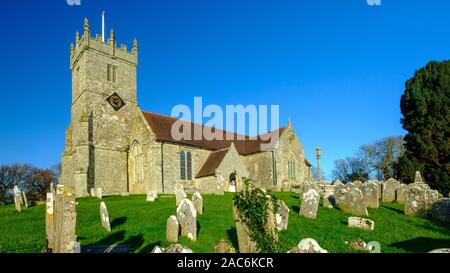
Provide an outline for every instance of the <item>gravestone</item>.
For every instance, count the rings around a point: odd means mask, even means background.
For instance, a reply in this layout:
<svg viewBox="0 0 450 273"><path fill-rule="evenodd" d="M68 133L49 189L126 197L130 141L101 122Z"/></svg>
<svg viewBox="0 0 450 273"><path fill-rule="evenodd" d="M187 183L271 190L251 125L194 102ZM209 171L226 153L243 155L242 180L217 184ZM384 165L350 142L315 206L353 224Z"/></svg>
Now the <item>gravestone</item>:
<svg viewBox="0 0 450 273"><path fill-rule="evenodd" d="M360 190L363 184L363 182L359 181L354 181L353 183L355 187L359 188Z"/></svg>
<svg viewBox="0 0 450 273"><path fill-rule="evenodd" d="M188 199L183 199L178 206L177 211L177 219L181 227L181 236L186 236L192 240L192 241L196 241L197 237L197 213L195 208L192 202Z"/></svg>
<svg viewBox="0 0 450 273"><path fill-rule="evenodd" d="M351 228L355 228L373 231L375 226L375 225L374 221L371 221L371 220L358 217L349 217L348 220L348 227Z"/></svg>
<svg viewBox="0 0 450 273"><path fill-rule="evenodd" d="M149 191L147 195L146 200L148 202L154 202L158 197L157 193L154 191Z"/></svg>
<svg viewBox="0 0 450 273"><path fill-rule="evenodd" d="M184 186L179 183L178 182L175 186L175 191L176 203L177 207L183 199L187 198L187 196L184 190Z"/></svg>
<svg viewBox="0 0 450 273"><path fill-rule="evenodd" d="M323 198L323 207L331 209L336 208L336 198L334 194L330 193L325 193L324 197Z"/></svg>
<svg viewBox="0 0 450 273"><path fill-rule="evenodd" d="M193 251L187 247L179 244L173 244L165 248L163 248L159 246L157 246L153 249L151 253L163 253L182 254L193 253Z"/></svg>
<svg viewBox="0 0 450 273"><path fill-rule="evenodd" d="M356 188L355 188L346 189L342 194L339 201L339 205L342 211L351 214L363 216L367 216L368 212L366 207L364 203L364 198L361 190L360 190Z"/></svg>
<svg viewBox="0 0 450 273"><path fill-rule="evenodd" d="M21 193L18 187L19 186L14 186L13 190L14 198L15 207L16 211L21 212L22 208L21 209L22 204L22 200Z"/></svg>
<svg viewBox="0 0 450 273"><path fill-rule="evenodd" d="M309 238L303 240L294 248L287 253L328 253L328 251L322 248L314 239Z"/></svg>
<svg viewBox="0 0 450 273"><path fill-rule="evenodd" d="M420 171L416 171L415 176L415 183L424 183L424 182L421 175Z"/></svg>
<svg viewBox="0 0 450 273"><path fill-rule="evenodd" d="M91 197L96 197L96 193L95 188L91 188L90 193Z"/></svg>
<svg viewBox="0 0 450 273"><path fill-rule="evenodd" d="M22 197L23 205L26 207L24 208L28 208L28 202L25 192L22 192Z"/></svg>
<svg viewBox="0 0 450 273"><path fill-rule="evenodd" d="M278 200L278 208L277 212L275 216L276 218L277 228L279 231L286 230L287 230L288 227L289 215L290 210L289 209L283 200L279 199L281 200Z"/></svg>
<svg viewBox="0 0 450 273"><path fill-rule="evenodd" d="M106 205L104 202L101 202L100 207L100 214L102 226L109 232L111 232L111 229L109 215Z"/></svg>
<svg viewBox="0 0 450 273"><path fill-rule="evenodd" d="M283 181L282 186L282 192L290 192L291 190L291 182L287 181L289 180L284 180L286 181Z"/></svg>
<svg viewBox="0 0 450 273"><path fill-rule="evenodd" d="M443 198L435 202L432 206L432 218L439 221L443 223L450 224L450 198Z"/></svg>
<svg viewBox="0 0 450 273"><path fill-rule="evenodd" d="M56 186L56 193L54 207L54 218L55 224L54 229L55 233L54 238L54 244L53 253L78 253L80 250L78 242L77 244L76 225L76 214L75 189L61 185Z"/></svg>
<svg viewBox="0 0 450 273"><path fill-rule="evenodd" d="M54 247L54 240L55 232L54 228L55 224L54 219L54 194L52 193L47 193L46 196L46 214L45 218L46 228L46 233L47 249L53 249Z"/></svg>
<svg viewBox="0 0 450 273"><path fill-rule="evenodd" d="M167 221L166 234L166 240L170 242L178 242L179 232L179 231L180 226L176 216L170 216Z"/></svg>
<svg viewBox="0 0 450 273"><path fill-rule="evenodd" d="M396 202L400 204L405 204L406 200L406 192L408 189L408 185L402 183L396 191Z"/></svg>
<svg viewBox="0 0 450 273"><path fill-rule="evenodd" d="M199 192L195 192L192 197L192 202L198 214L201 215L203 214L203 199L200 193Z"/></svg>
<svg viewBox="0 0 450 273"><path fill-rule="evenodd" d="M414 186L412 187L408 187L406 193L405 214L410 216L419 217L424 217L428 216L428 211L432 209L433 204L438 201L439 196L437 191L429 189L425 189L419 186Z"/></svg>
<svg viewBox="0 0 450 273"><path fill-rule="evenodd" d="M344 185L341 180L338 179L334 181L333 185L336 186L340 186Z"/></svg>
<svg viewBox="0 0 450 273"><path fill-rule="evenodd" d="M217 243L214 247L214 253L226 254L227 253L236 253L236 252L235 248L230 245L226 240L222 239L221 239L218 244Z"/></svg>
<svg viewBox="0 0 450 273"><path fill-rule="evenodd" d="M103 195L102 192L102 188L100 187L98 188L96 188L96 196L98 199L102 199Z"/></svg>
<svg viewBox="0 0 450 273"><path fill-rule="evenodd" d="M300 211L299 215L312 219L316 219L317 213L320 197L319 193L315 190L311 189L304 194L302 199Z"/></svg>
<svg viewBox="0 0 450 273"><path fill-rule="evenodd" d="M368 208L379 208L378 189L378 185L375 183L370 181L365 183L361 186L361 190L363 194L364 201L364 205Z"/></svg>
<svg viewBox="0 0 450 273"><path fill-rule="evenodd" d="M392 178L390 178L384 183L383 188L382 197L382 201L386 203L390 203L395 202L396 195L396 191L400 186L400 182Z"/></svg>

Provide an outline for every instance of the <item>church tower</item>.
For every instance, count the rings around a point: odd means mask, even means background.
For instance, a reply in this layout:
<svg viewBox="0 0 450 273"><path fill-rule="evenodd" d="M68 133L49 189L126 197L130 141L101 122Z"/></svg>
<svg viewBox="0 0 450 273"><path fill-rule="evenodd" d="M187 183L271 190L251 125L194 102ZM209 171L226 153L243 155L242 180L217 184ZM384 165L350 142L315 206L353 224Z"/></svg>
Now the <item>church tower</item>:
<svg viewBox="0 0 450 273"><path fill-rule="evenodd" d="M85 18L82 36L76 33L75 44L71 44L70 51L70 69L72 76L72 93L71 122L66 132L66 146L62 158L62 171L60 183L75 188L76 196L87 196L92 188L102 188L104 194L116 194L128 191L128 184L127 163L129 144L129 135L133 121L139 111L136 99L136 73L138 61L138 50L136 39L130 52L125 44L117 47L114 33L112 29L108 40L103 43L104 37L98 34L92 38L88 22Z"/></svg>

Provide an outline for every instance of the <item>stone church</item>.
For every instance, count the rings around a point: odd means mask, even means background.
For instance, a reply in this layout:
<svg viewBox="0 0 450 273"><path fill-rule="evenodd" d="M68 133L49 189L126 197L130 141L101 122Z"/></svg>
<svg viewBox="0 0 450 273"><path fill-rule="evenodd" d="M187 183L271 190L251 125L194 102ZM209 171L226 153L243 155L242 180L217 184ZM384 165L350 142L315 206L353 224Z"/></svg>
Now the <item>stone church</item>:
<svg viewBox="0 0 450 273"><path fill-rule="evenodd" d="M60 183L74 188L78 197L89 195L91 189L101 187L105 195L130 194L145 194L151 190L163 194L173 194L176 183L181 183L187 192L196 190L208 194L222 194L228 191L235 191L243 177L252 178L257 186L268 189L281 190L311 179L310 165L306 159L303 147L290 122L284 127L269 133L279 136L277 143L270 149L260 149L265 139L259 136L255 139L247 137L241 140L175 140L171 134L172 126L178 119L141 110L137 102L137 87L136 74L138 62L138 47L136 39L130 51L126 45L117 46L113 30L108 40L104 41L101 35L91 36L88 22L85 18L83 35L76 34L75 43L70 46L70 69L72 76L72 94L71 121L66 132L65 150L62 155L62 173ZM205 126L187 122L188 127ZM215 132L230 133L218 130Z"/></svg>

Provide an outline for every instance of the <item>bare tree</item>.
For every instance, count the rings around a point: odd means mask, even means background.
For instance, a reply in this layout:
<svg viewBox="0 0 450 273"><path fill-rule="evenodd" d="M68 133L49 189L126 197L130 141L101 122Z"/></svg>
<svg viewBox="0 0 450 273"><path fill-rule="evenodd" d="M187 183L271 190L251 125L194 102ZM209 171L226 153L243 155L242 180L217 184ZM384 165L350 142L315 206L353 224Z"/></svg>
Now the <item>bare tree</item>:
<svg viewBox="0 0 450 273"><path fill-rule="evenodd" d="M403 136L391 136L377 141L373 144L365 145L360 148L357 156L362 160L370 167L370 171L376 178L380 180L384 180L389 178L394 177L394 167L397 162L404 152L404 143Z"/></svg>
<svg viewBox="0 0 450 273"><path fill-rule="evenodd" d="M347 157L346 159L342 159L335 161L335 167L332 172L333 179L340 179L343 183L347 183L352 182L358 180L363 181L367 181L369 178L370 170L368 166L364 161L359 158L355 157Z"/></svg>
<svg viewBox="0 0 450 273"><path fill-rule="evenodd" d="M25 164L12 164L10 165L4 165L0 166L0 201L6 203L11 202L12 198L11 194L13 187L17 185L19 188L24 189L26 183L31 180L34 174L36 173L37 169L31 165Z"/></svg>

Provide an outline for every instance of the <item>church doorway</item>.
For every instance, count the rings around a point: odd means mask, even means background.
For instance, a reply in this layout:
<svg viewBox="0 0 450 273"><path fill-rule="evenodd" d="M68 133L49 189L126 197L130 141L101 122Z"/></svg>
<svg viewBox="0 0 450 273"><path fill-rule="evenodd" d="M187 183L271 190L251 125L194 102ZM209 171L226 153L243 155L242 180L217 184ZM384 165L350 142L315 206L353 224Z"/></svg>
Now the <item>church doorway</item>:
<svg viewBox="0 0 450 273"><path fill-rule="evenodd" d="M236 172L234 172L230 174L229 179L229 192L236 192Z"/></svg>

